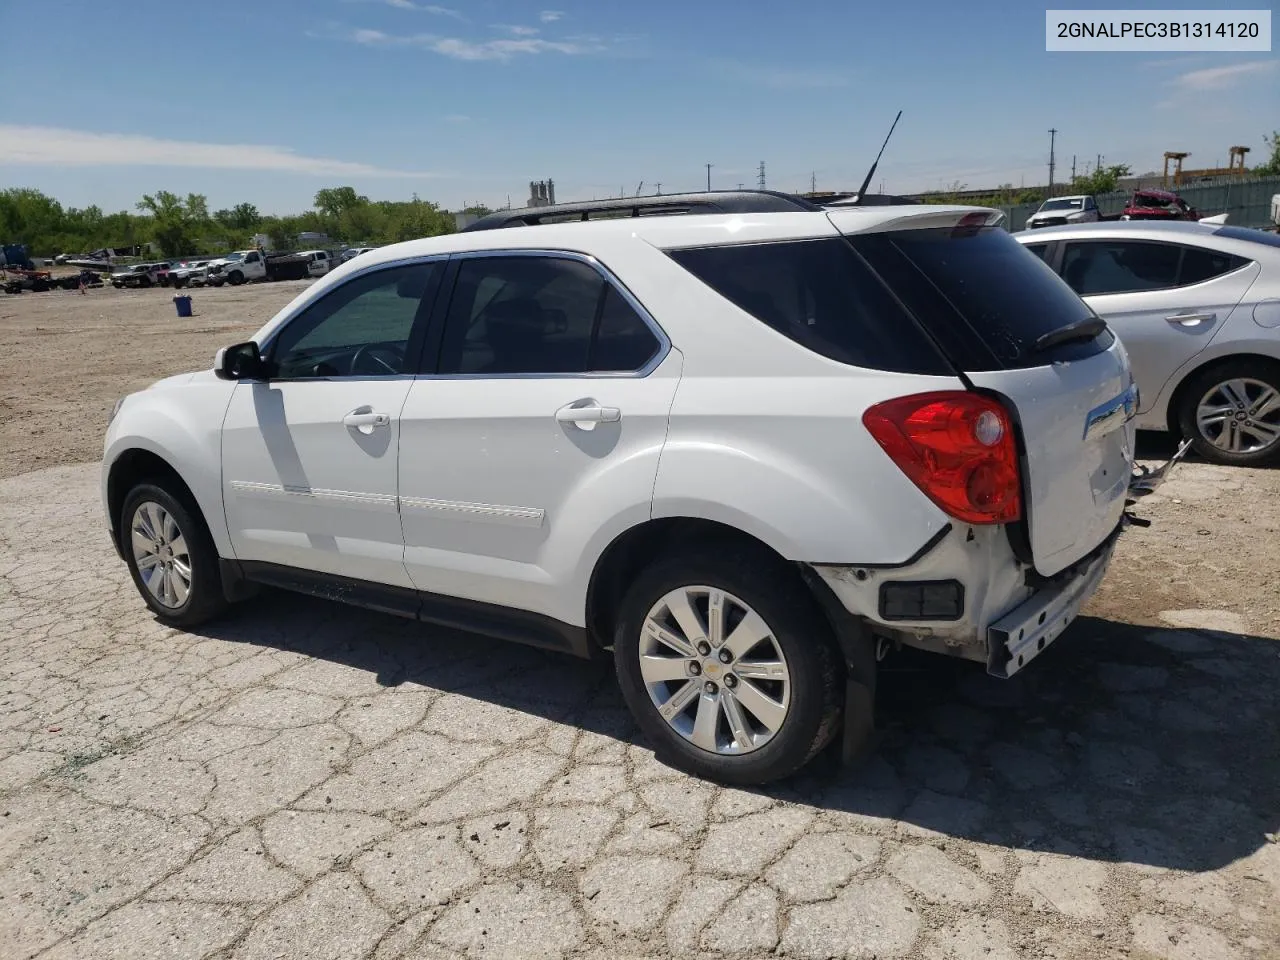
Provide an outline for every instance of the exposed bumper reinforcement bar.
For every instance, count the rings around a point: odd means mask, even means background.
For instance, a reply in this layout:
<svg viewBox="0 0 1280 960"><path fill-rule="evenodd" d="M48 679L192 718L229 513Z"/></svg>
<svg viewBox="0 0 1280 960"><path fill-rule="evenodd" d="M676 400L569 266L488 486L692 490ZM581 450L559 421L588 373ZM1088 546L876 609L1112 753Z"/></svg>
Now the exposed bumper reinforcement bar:
<svg viewBox="0 0 1280 960"><path fill-rule="evenodd" d="M988 653L988 673L999 678L1011 677L1047 648L1077 616L1081 607L1092 595L1105 574L1114 550L1114 539L1077 576L1061 584L1042 589L992 624L987 631Z"/></svg>

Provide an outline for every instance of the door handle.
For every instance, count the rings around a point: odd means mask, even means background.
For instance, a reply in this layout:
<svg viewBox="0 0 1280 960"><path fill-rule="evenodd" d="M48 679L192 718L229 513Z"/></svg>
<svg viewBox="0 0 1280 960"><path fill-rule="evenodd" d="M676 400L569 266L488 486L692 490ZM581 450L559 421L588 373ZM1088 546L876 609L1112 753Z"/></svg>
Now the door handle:
<svg viewBox="0 0 1280 960"><path fill-rule="evenodd" d="M1216 313L1190 313L1188 314L1177 314L1169 316L1165 318L1170 324L1189 327L1193 327L1205 322L1213 322L1216 318Z"/></svg>
<svg viewBox="0 0 1280 960"><path fill-rule="evenodd" d="M571 423L587 430L594 429L595 424L600 423L620 422L621 416L620 408L601 406L593 400L585 400L566 405L556 411L556 420L561 423Z"/></svg>
<svg viewBox="0 0 1280 960"><path fill-rule="evenodd" d="M388 426L390 422L389 414L372 412L366 408L359 408L343 417L343 423L346 427L356 429L367 435L372 433L374 428Z"/></svg>

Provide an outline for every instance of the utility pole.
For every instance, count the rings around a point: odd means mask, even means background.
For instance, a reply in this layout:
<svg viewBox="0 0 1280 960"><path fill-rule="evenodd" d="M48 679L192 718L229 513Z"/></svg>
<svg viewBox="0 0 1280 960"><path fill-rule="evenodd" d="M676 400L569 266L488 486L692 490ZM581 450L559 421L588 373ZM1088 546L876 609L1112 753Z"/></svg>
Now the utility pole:
<svg viewBox="0 0 1280 960"><path fill-rule="evenodd" d="M1076 178L1076 155L1073 154L1072 161L1072 166L1071 170L1072 176L1072 181L1074 182Z"/></svg>
<svg viewBox="0 0 1280 960"><path fill-rule="evenodd" d="M741 181L738 184L738 190L740 191L743 189L744 185Z"/></svg>
<svg viewBox="0 0 1280 960"><path fill-rule="evenodd" d="M759 164L758 181L758 188L762 190L766 189L766 184L765 163L762 159Z"/></svg>
<svg viewBox="0 0 1280 960"><path fill-rule="evenodd" d="M661 187L662 185L660 181L655 184L656 190L656 195L661 195Z"/></svg>
<svg viewBox="0 0 1280 960"><path fill-rule="evenodd" d="M707 162L706 167L706 188L707 192L711 192L711 175L710 171L713 164Z"/></svg>
<svg viewBox="0 0 1280 960"><path fill-rule="evenodd" d="M811 172L811 193L816 193L816 171Z"/></svg>
<svg viewBox="0 0 1280 960"><path fill-rule="evenodd" d="M1102 168L1103 155L1099 154L1097 156L1097 163L1095 167L1095 172L1100 172Z"/></svg>
<svg viewBox="0 0 1280 960"><path fill-rule="evenodd" d="M1051 128L1048 132L1050 133L1051 139L1049 163L1049 176L1048 193L1050 197L1053 197L1055 165L1055 152L1056 128Z"/></svg>

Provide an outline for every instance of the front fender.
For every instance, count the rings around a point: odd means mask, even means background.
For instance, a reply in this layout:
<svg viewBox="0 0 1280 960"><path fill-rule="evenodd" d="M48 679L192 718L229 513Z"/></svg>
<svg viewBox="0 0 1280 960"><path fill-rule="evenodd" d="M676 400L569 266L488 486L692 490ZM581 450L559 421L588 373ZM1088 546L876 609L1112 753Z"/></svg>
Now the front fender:
<svg viewBox="0 0 1280 960"><path fill-rule="evenodd" d="M215 380L171 390L158 389L146 390L127 398L109 429L105 440L101 482L101 495L105 510L109 502L108 489L111 472L124 454L131 450L144 450L165 461L182 479L194 496L220 555L233 557L221 494L221 427L234 384Z"/></svg>

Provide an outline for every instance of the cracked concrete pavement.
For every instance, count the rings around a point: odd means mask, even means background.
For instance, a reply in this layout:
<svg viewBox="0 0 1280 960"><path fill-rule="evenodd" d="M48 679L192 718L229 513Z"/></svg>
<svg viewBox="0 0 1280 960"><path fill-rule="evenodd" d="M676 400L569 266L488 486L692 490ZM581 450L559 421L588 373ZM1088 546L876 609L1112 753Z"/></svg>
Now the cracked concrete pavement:
<svg viewBox="0 0 1280 960"><path fill-rule="evenodd" d="M902 656L884 674L883 742L871 763L852 773L825 757L801 779L765 790L720 789L659 764L629 721L607 664L592 664L302 597L267 593L197 634L166 629L150 618L104 536L93 464L36 471L0 481L0 951L14 958L445 958L726 956L923 958L927 960L1111 957L1234 960L1280 957L1280 816L1276 726L1280 647L1264 637L1084 619L1024 677L1003 684L963 665Z"/></svg>
<svg viewBox="0 0 1280 960"><path fill-rule="evenodd" d="M164 290L0 298L0 335L8 361L0 403L0 857L0 958L177 958L433 958L908 958L912 960L1276 960L1280 947L1280 473L1183 464L1146 509L1156 525L1128 533L1088 615L1020 677L998 684L976 667L925 657L890 657L881 684L882 743L866 767L849 772L826 756L796 781L764 790L723 789L680 775L657 761L627 716L609 668L297 596L267 593L197 634L165 629L151 619L105 537L94 466L107 409L125 387L209 363L215 349L248 333L301 288L274 284L196 293L196 321L176 324Z"/></svg>

